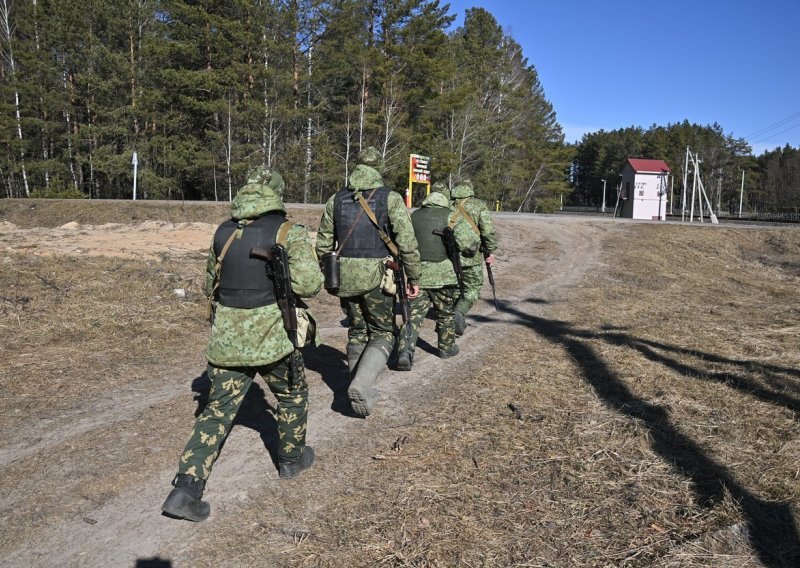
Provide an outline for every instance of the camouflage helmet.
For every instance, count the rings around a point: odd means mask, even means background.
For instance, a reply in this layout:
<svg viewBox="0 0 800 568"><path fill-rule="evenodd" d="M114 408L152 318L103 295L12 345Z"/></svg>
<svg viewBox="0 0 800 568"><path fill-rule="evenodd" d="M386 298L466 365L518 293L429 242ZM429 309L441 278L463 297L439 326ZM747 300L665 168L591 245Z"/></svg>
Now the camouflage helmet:
<svg viewBox="0 0 800 568"><path fill-rule="evenodd" d="M278 197L282 198L284 187L284 181L281 175L276 171L265 166L259 166L247 173L246 185L264 185L273 190Z"/></svg>
<svg viewBox="0 0 800 568"><path fill-rule="evenodd" d="M451 191L451 197L454 199L461 199L475 195L472 182L468 177L464 177L459 180L455 185Z"/></svg>
<svg viewBox="0 0 800 568"><path fill-rule="evenodd" d="M382 164L382 156L375 147L370 146L364 149L358 154L357 159L358 164L364 165L378 169Z"/></svg>
<svg viewBox="0 0 800 568"><path fill-rule="evenodd" d="M431 186L431 193L440 193L444 195L449 201L450 197L451 199L450 190L444 182L438 181Z"/></svg>

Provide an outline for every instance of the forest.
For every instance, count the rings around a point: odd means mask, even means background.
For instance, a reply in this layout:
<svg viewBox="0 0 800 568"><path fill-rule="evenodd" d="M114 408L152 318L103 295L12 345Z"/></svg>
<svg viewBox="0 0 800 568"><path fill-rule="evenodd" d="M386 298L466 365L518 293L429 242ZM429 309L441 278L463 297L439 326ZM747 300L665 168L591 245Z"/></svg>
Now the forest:
<svg viewBox="0 0 800 568"><path fill-rule="evenodd" d="M745 141L725 134L721 125L674 124L587 134L577 144L566 144L553 104L518 42L483 8L469 8L459 28L448 4L435 0L101 0L0 0L0 181L4 197L57 197L130 199L136 186L139 199L229 200L250 168L261 164L277 169L287 181L287 202L320 203L343 186L361 148L374 145L382 155L385 184L403 192L408 185L409 153L431 156L432 180L450 182L470 176L480 196L503 210L551 211L561 203L599 206L603 179L614 180L627 156L666 159L681 184L686 145L703 155L706 180L719 208L738 206L741 171L745 171L748 210L797 211L800 206L800 150L787 147L755 158Z"/></svg>

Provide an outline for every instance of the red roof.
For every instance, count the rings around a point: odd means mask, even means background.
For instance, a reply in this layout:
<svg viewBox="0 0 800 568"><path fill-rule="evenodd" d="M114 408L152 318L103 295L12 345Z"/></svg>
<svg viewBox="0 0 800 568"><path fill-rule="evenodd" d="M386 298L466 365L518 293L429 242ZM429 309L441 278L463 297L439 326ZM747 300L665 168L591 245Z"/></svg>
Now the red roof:
<svg viewBox="0 0 800 568"><path fill-rule="evenodd" d="M629 158L627 160L635 172L652 172L659 173L664 171L671 172L669 167L664 160L643 159Z"/></svg>

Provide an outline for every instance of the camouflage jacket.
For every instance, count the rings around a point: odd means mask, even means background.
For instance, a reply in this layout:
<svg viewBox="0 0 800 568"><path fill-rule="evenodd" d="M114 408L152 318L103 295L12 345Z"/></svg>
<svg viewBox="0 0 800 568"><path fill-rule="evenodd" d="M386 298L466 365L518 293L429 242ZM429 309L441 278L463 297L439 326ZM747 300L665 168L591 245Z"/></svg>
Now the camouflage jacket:
<svg viewBox="0 0 800 568"><path fill-rule="evenodd" d="M446 286L455 286L459 283L452 263L449 259L439 262L421 261L421 273L419 283L420 287L425 289L438 288ZM457 246L462 253L471 251L473 256L480 244L480 240L464 218L459 215L453 228ZM421 204L421 208L434 207L444 207L453 210L446 196L441 193L430 193ZM448 218L448 225L457 216L456 212L452 211ZM415 219L412 214L412 224Z"/></svg>
<svg viewBox="0 0 800 568"><path fill-rule="evenodd" d="M461 207L469 215L480 233L481 247L487 254L492 253L497 249L497 237L489 209L484 201L475 197L471 186L456 185L451 193L457 212ZM474 266L482 264L483 260L482 254L479 253L471 257L462 256L462 266ZM470 225L474 234L475 229Z"/></svg>
<svg viewBox="0 0 800 568"><path fill-rule="evenodd" d="M395 191L389 193L388 212L393 240L398 247L409 283L418 283L420 275L420 261L417 243L409 215L402 197ZM350 297L363 294L379 286L384 270L384 260L372 258L350 258L342 257L340 261L340 285L337 295L341 297ZM335 242L334 195L327 202L320 224L317 236L316 249L318 256L336 250L338 243ZM356 167L349 179L348 188L341 191L359 192L381 187L383 183L381 175L373 168L362 164Z"/></svg>
<svg viewBox="0 0 800 568"><path fill-rule="evenodd" d="M233 308L217 304L215 311L210 337L205 352L207 359L211 364L222 367L258 366L272 363L279 360L293 351L293 346L284 329L280 310L276 304L249 309ZM323 278L307 229L301 225L293 225L288 232L285 244L288 253L293 291L298 296L305 298L314 296L321 289ZM231 215L234 220L254 219L271 211L285 211L282 201L273 190L262 184L248 184L242 188L232 203ZM217 257L212 244L208 255L204 293L210 298L215 282Z"/></svg>

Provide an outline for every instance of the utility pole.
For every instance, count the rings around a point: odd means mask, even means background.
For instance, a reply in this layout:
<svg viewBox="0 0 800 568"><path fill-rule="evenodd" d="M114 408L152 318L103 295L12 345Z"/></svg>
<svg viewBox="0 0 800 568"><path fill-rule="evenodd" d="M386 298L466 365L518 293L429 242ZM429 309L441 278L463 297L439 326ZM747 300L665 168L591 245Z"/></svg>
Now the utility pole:
<svg viewBox="0 0 800 568"><path fill-rule="evenodd" d="M742 175L740 193L739 215L737 216L740 218L742 217L742 213L743 195L744 183L745 171L743 168L742 173Z"/></svg>
<svg viewBox="0 0 800 568"><path fill-rule="evenodd" d="M134 151L132 156L133 174L133 200L136 200L137 196L137 179L138 161L138 157L136 152Z"/></svg>
<svg viewBox="0 0 800 568"><path fill-rule="evenodd" d="M602 178L603 186L602 202L601 209L601 213L605 213L606 208L605 203L606 205L606 184L607 180Z"/></svg>
<svg viewBox="0 0 800 568"><path fill-rule="evenodd" d="M683 182L682 201L681 205L682 221L684 221L686 210L686 202L687 184L688 168L689 152L689 148L687 145L685 160Z"/></svg>

